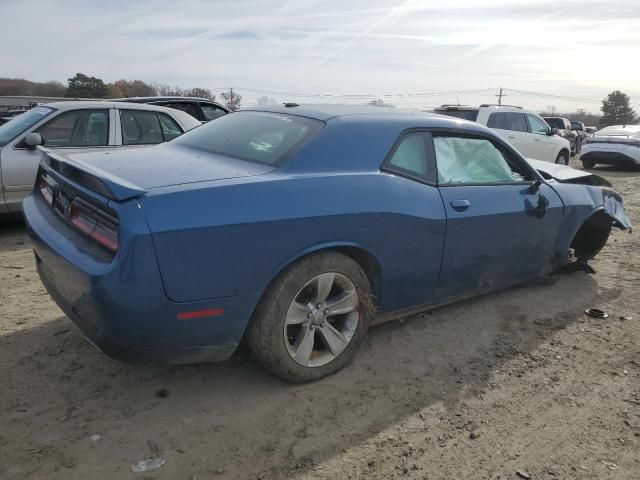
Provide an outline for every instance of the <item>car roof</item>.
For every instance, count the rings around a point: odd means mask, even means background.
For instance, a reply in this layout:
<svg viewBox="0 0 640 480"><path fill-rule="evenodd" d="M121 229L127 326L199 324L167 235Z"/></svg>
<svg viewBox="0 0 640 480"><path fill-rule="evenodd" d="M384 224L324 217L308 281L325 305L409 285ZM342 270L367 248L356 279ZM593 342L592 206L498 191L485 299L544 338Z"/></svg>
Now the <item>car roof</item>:
<svg viewBox="0 0 640 480"><path fill-rule="evenodd" d="M195 102L205 102L214 104L218 105L218 103L209 99L201 97L172 96L171 96L149 96L145 97L133 97L117 98L112 101L119 102L128 102L141 103L158 101Z"/></svg>
<svg viewBox="0 0 640 480"><path fill-rule="evenodd" d="M436 111L470 111L491 110L509 112L530 113L530 111L523 108L519 106L509 105L505 105L483 104L477 107L466 105L445 104L438 107L433 110Z"/></svg>
<svg viewBox="0 0 640 480"><path fill-rule="evenodd" d="M624 125L613 125L604 127L596 133L607 135L611 132L615 132L614 135L640 135L640 125L630 125L626 124Z"/></svg>
<svg viewBox="0 0 640 480"><path fill-rule="evenodd" d="M67 101L53 102L39 105L39 106L50 107L60 111L78 109L107 108L129 108L141 110L160 111L166 111L167 107L152 105L141 103L136 103L116 102L108 100L79 100L77 101Z"/></svg>
<svg viewBox="0 0 640 480"><path fill-rule="evenodd" d="M471 131L479 131L486 132L491 130L477 123L437 113L361 105L303 105L293 104L296 106L267 106L241 109L237 112L255 111L295 115L315 119L326 122L338 119L347 119L383 122L395 125L399 128L438 128L453 128L462 126Z"/></svg>

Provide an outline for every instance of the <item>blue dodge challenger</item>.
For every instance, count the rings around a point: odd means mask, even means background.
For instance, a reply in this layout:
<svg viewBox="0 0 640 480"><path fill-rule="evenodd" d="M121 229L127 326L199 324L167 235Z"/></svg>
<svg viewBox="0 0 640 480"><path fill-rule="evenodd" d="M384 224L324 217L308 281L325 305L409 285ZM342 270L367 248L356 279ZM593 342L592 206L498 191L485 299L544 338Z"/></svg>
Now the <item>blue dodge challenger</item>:
<svg viewBox="0 0 640 480"><path fill-rule="evenodd" d="M109 355L122 360L189 363L227 359L245 338L256 361L272 372L294 383L315 380L339 370L353 357L373 318L397 317L535 279L547 281L564 268L582 266L603 248L612 227L631 228L620 197L599 177L564 166L528 161L493 131L471 122L437 115L401 113L375 107L285 106L239 111L220 118L167 143L150 148L63 156L41 147L42 160L34 190L24 202L24 212L34 248L38 272L50 295L92 343Z"/></svg>

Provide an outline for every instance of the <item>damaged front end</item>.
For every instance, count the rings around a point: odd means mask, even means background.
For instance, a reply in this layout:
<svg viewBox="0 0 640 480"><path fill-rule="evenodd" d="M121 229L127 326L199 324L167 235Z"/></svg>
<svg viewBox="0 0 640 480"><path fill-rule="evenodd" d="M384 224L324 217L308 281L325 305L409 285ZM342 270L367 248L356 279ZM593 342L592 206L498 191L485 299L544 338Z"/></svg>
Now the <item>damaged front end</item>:
<svg viewBox="0 0 640 480"><path fill-rule="evenodd" d="M601 194L601 208L598 208L580 227L577 231L569 247L573 249L577 263L585 263L597 255L605 245L610 235L611 230L613 226L622 230L632 230L631 222L629 217L623 206L623 201L620 195L612 189L607 187L593 188L599 190Z"/></svg>
<svg viewBox="0 0 640 480"><path fill-rule="evenodd" d="M530 163L560 195L565 205L565 221L559 232L557 247L552 260L552 272L562 271L566 272L581 271L593 273L593 268L586 263L596 256L605 245L610 235L612 227L631 232L632 226L630 219L624 207L622 197L614 190L606 179L587 171L575 169L568 166L528 159Z"/></svg>

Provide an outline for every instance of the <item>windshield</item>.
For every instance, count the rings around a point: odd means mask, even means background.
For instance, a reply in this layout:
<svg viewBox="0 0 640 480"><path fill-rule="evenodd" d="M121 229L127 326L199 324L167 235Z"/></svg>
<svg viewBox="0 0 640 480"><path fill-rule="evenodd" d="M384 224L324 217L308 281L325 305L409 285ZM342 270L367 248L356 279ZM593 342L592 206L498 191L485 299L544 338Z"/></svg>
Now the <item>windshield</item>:
<svg viewBox="0 0 640 480"><path fill-rule="evenodd" d="M563 120L559 118L544 118L544 119L549 126L553 128L561 129L565 129L565 125Z"/></svg>
<svg viewBox="0 0 640 480"><path fill-rule="evenodd" d="M177 138L174 142L179 144L213 153L269 165L278 165L284 161L289 153L309 139L311 135L322 128L323 123L317 120L289 115L265 112L252 112L247 111L228 114L195 129Z"/></svg>
<svg viewBox="0 0 640 480"><path fill-rule="evenodd" d="M3 146L53 112L54 109L47 107L37 107L12 119L0 127L0 146Z"/></svg>

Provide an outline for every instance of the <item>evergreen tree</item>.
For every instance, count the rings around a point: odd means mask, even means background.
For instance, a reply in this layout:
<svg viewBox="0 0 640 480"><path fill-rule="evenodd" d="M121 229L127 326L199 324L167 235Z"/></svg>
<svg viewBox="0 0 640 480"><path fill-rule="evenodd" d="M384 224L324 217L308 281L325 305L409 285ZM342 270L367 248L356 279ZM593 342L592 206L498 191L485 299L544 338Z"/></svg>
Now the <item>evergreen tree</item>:
<svg viewBox="0 0 640 480"><path fill-rule="evenodd" d="M614 125L637 124L638 118L635 112L630 105L630 97L619 90L617 90L610 93L607 98L602 101L603 104L601 108L603 115L600 120L599 123L601 127Z"/></svg>
<svg viewBox="0 0 640 480"><path fill-rule="evenodd" d="M82 98L105 98L108 94L108 88L101 79L94 77L90 77L82 73L78 73L73 77L68 79L68 86L65 92L65 97Z"/></svg>

